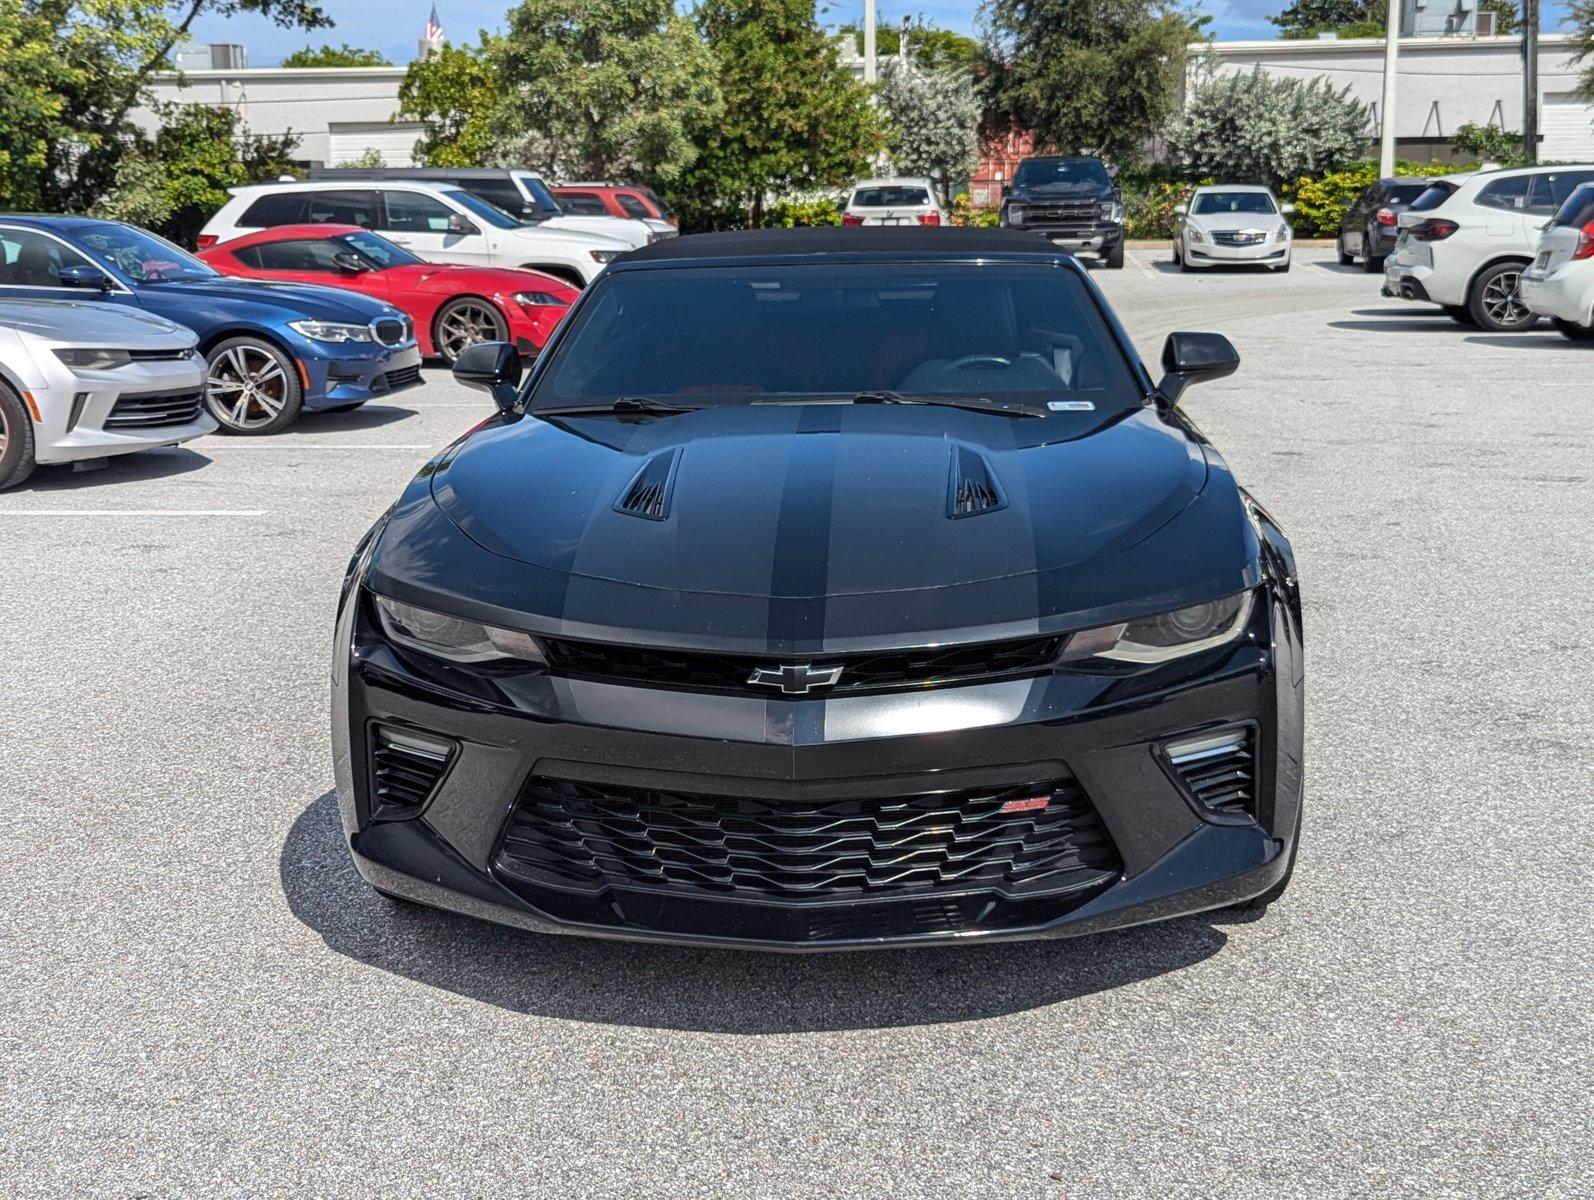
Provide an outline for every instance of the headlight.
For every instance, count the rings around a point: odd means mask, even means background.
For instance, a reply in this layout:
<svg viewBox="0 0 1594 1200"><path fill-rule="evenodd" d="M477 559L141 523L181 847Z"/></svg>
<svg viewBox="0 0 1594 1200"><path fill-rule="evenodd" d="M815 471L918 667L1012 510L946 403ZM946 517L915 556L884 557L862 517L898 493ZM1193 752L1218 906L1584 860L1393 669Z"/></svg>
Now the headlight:
<svg viewBox="0 0 1594 1200"><path fill-rule="evenodd" d="M591 250L589 252L592 259L597 262L602 264L606 264L616 258L623 251L611 250Z"/></svg>
<svg viewBox="0 0 1594 1200"><path fill-rule="evenodd" d="M1010 204L1007 210L1006 221L1009 226L1022 227L1024 223L1025 213L1025 206L1021 204Z"/></svg>
<svg viewBox="0 0 1594 1200"><path fill-rule="evenodd" d="M1193 243L1203 243L1205 240L1204 236L1199 228L1192 224L1186 223L1186 235L1189 241Z"/></svg>
<svg viewBox="0 0 1594 1200"><path fill-rule="evenodd" d="M72 368L94 370L106 370L128 365L131 361L131 353L124 349L55 349L54 353L62 363Z"/></svg>
<svg viewBox="0 0 1594 1200"><path fill-rule="evenodd" d="M1287 240L1290 232L1288 224L1282 221L1274 236L1275 241L1283 241Z"/></svg>
<svg viewBox="0 0 1594 1200"><path fill-rule="evenodd" d="M512 294L514 301L524 306L543 306L566 307L566 301L549 293L536 291L525 291Z"/></svg>
<svg viewBox="0 0 1594 1200"><path fill-rule="evenodd" d="M1100 218L1109 222L1120 222L1123 218L1124 213L1122 204L1115 202L1103 202L1100 206Z"/></svg>
<svg viewBox="0 0 1594 1200"><path fill-rule="evenodd" d="M370 342L374 340L374 336L369 326L307 319L289 322L289 328L312 340L331 343Z"/></svg>
<svg viewBox="0 0 1594 1200"><path fill-rule="evenodd" d="M374 596L376 608L383 631L395 643L455 662L474 663L513 659L546 666L546 659L536 639L524 632L500 629L477 622L436 612L380 596Z"/></svg>
<svg viewBox="0 0 1594 1200"><path fill-rule="evenodd" d="M1252 609L1253 592L1248 591L1217 600L1150 617L1076 632L1069 637L1063 652L1065 659L1089 657L1136 663L1160 663L1215 647L1236 639L1245 628Z"/></svg>

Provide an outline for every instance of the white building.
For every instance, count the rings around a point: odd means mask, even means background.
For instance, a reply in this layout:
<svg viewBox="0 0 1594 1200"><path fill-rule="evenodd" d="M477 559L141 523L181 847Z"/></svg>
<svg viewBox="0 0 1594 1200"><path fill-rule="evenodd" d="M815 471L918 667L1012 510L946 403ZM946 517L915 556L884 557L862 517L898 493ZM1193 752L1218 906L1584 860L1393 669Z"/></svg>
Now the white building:
<svg viewBox="0 0 1594 1200"><path fill-rule="evenodd" d="M1521 131L1524 95L1521 37L1473 37L1464 35L1404 37L1400 39L1395 118L1398 155L1420 161L1445 156L1450 138L1465 122ZM1306 79L1324 75L1336 90L1349 85L1355 98L1371 106L1370 139L1380 136L1384 39L1221 41L1211 46L1221 72L1247 72L1259 65L1268 74ZM1572 60L1573 46L1570 34L1541 34L1539 59L1541 159L1547 161L1594 161L1594 109L1576 96L1579 72ZM1192 71L1198 71L1206 49L1204 44L1191 47Z"/></svg>

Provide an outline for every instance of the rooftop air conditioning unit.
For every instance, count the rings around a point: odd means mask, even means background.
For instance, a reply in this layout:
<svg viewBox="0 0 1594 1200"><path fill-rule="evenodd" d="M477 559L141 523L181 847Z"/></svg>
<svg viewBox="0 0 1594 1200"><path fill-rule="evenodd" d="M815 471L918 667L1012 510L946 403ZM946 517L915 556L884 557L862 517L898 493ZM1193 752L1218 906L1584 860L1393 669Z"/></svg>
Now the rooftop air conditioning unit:
<svg viewBox="0 0 1594 1200"><path fill-rule="evenodd" d="M1496 27L1497 13L1490 11L1479 10L1474 15L1474 31L1477 37L1492 37L1496 35Z"/></svg>
<svg viewBox="0 0 1594 1200"><path fill-rule="evenodd" d="M212 43L209 48L211 53L211 68L218 70L241 70L247 68L247 59L245 46L237 43Z"/></svg>

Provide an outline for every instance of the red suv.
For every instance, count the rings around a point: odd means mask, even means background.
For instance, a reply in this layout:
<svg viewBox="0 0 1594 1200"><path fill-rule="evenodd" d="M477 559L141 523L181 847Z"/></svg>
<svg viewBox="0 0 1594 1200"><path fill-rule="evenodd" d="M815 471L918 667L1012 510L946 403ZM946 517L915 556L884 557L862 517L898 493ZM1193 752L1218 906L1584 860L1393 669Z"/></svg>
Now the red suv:
<svg viewBox="0 0 1594 1200"><path fill-rule="evenodd" d="M579 182L558 185L551 188L563 211L573 215L605 215L654 222L661 221L678 231L678 218L658 195L645 186L624 185L611 183Z"/></svg>

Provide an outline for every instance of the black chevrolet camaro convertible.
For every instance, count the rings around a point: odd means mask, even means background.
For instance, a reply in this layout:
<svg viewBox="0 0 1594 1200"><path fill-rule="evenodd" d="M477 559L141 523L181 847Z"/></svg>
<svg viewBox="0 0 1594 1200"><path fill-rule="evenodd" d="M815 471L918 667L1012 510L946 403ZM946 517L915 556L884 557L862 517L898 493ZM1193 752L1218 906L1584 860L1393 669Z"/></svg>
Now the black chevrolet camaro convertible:
<svg viewBox="0 0 1594 1200"><path fill-rule="evenodd" d="M620 258L583 295L523 381L513 348L479 344L460 358L455 374L492 392L500 411L430 461L356 550L336 625L333 738L342 820L360 874L382 893L540 931L775 949L817 949L1066 936L1276 898L1289 880L1302 813L1302 615L1287 539L1176 405L1186 385L1234 371L1236 352L1217 334L1171 333L1154 382L1083 268L1031 234L1009 231L860 229L712 235L664 241Z"/></svg>

